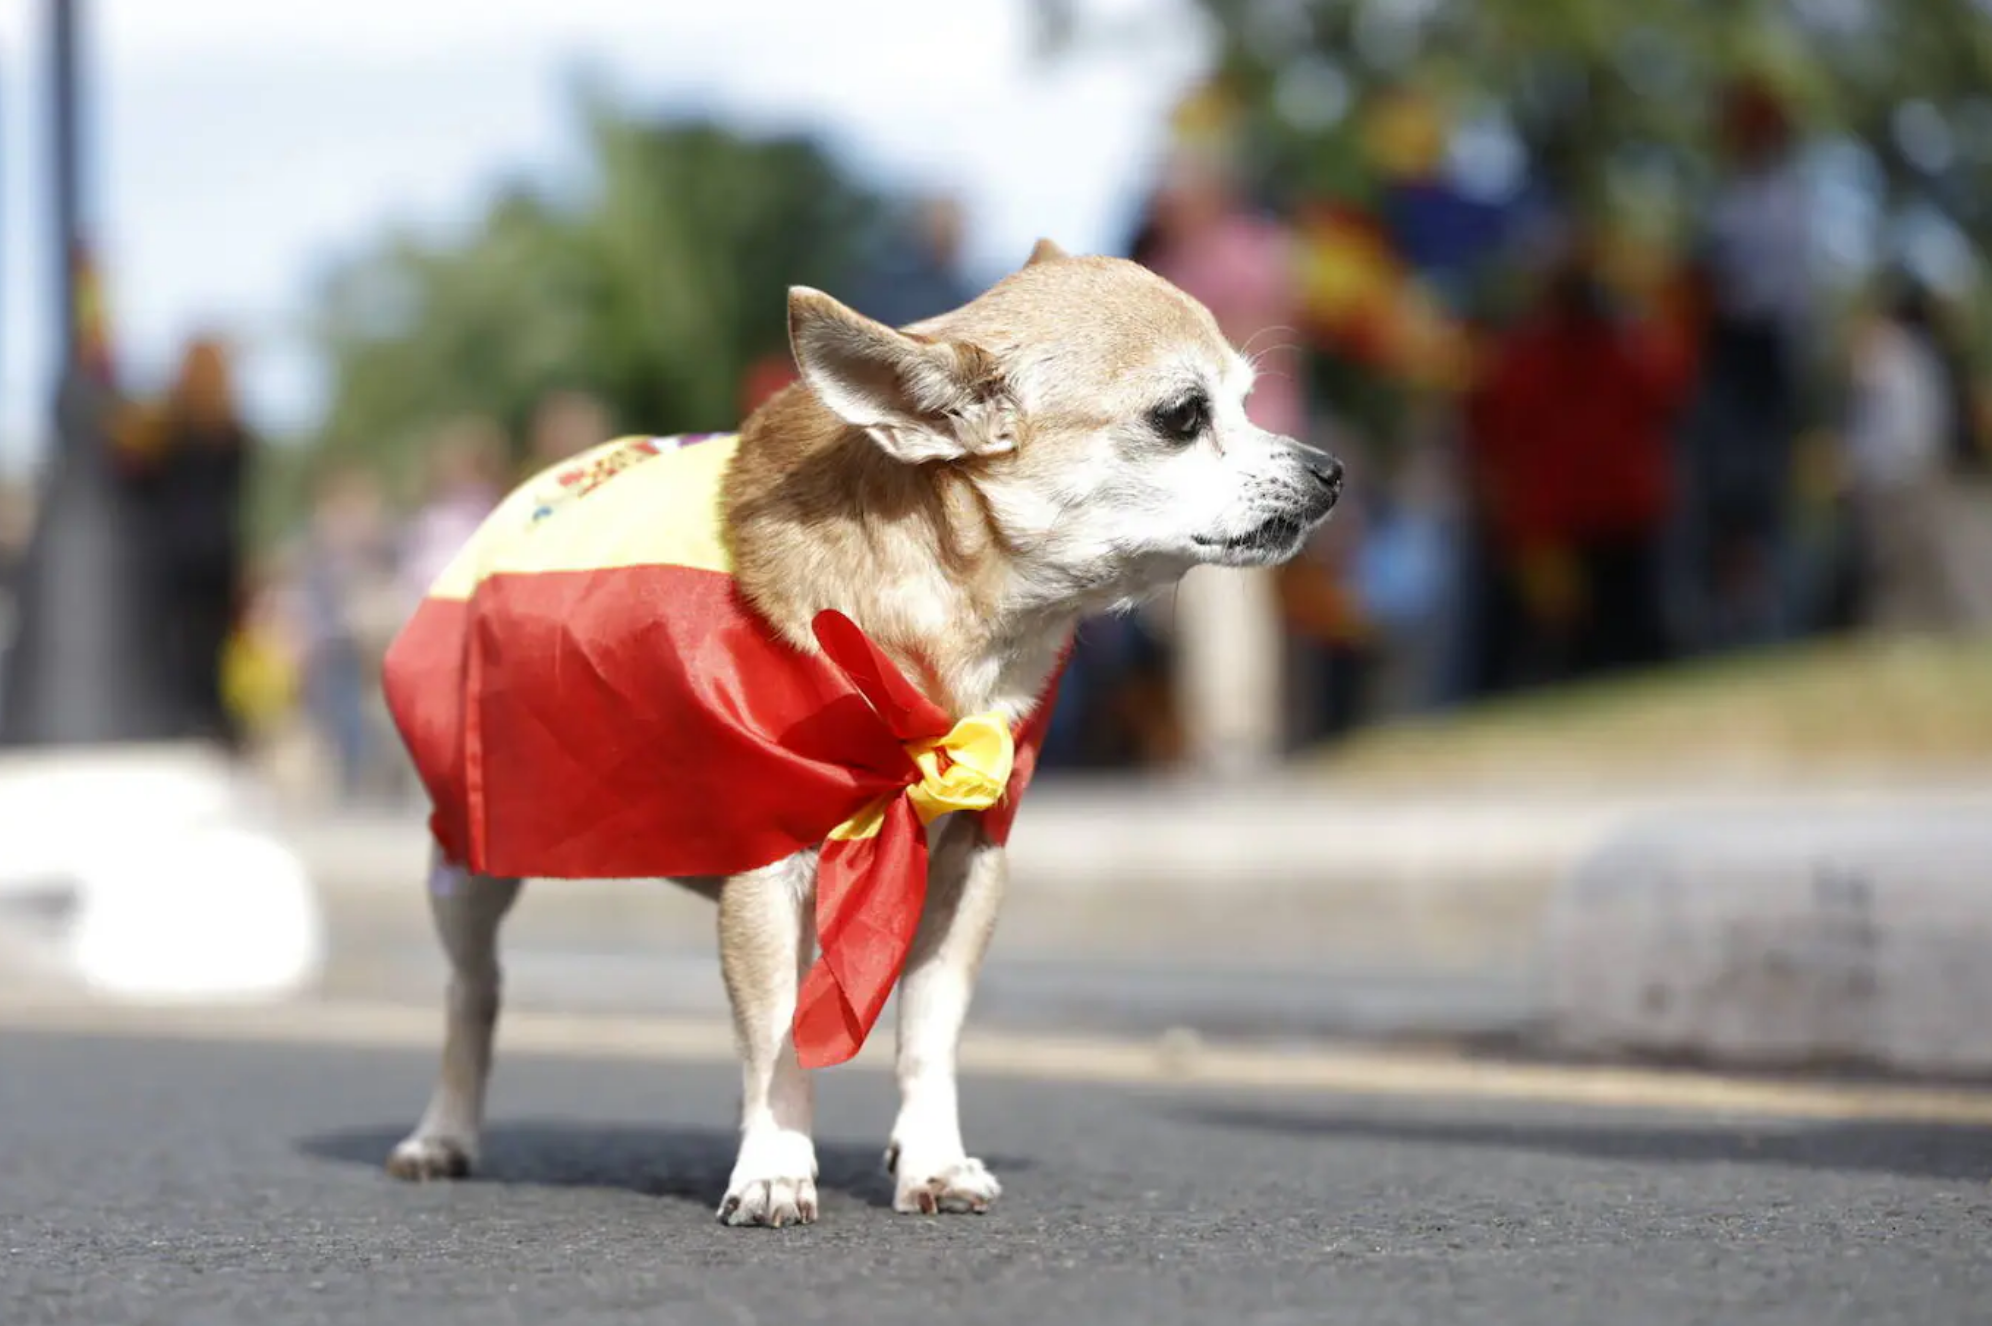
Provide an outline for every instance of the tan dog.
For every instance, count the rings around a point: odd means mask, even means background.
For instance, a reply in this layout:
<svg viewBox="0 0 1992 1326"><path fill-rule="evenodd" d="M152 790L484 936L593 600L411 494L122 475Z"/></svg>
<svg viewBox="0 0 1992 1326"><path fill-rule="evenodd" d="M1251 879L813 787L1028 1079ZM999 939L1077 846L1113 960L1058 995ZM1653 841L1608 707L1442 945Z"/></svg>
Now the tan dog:
<svg viewBox="0 0 1992 1326"><path fill-rule="evenodd" d="M1289 560L1336 502L1342 467L1328 455L1254 427L1243 409L1254 373L1202 306L1145 269L1120 259L1068 256L1045 240L1024 267L963 308L896 332L808 288L790 292L791 343L803 378L747 420L724 489L725 534L744 596L797 649L814 650L811 622L824 608L844 612L946 713L1023 715L1048 682L1063 644L1082 615L1129 606L1202 564L1257 567ZM731 879L677 881L718 899L721 960L744 1069L741 1149L719 1215L730 1225L807 1223L817 1216L811 1086L790 1041L800 974L812 959L815 851ZM1005 856L966 815L935 820L927 901L900 983L897 1067L901 1104L887 1155L901 1212L983 1211L1000 1185L962 1144L954 1064L958 1039L1005 882ZM441 1079L424 1119L388 1161L393 1173L414 1179L464 1174L476 1158L499 996L496 932L519 881L462 878L441 864L431 899L452 974Z"/></svg>

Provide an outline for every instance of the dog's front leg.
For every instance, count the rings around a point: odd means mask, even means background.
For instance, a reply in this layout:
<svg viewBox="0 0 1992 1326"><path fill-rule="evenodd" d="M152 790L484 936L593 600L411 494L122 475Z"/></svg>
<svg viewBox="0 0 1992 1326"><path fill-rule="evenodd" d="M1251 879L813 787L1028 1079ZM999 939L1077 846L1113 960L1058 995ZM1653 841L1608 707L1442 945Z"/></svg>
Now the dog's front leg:
<svg viewBox="0 0 1992 1326"><path fill-rule="evenodd" d="M981 1212L1001 1193L1000 1185L980 1160L967 1155L960 1127L956 1073L957 1048L976 976L993 929L1006 880L1005 849L984 841L974 820L950 822L933 855L926 906L899 990L897 1077L902 1099L886 1160L895 1178L895 1210L914 1213Z"/></svg>
<svg viewBox="0 0 1992 1326"><path fill-rule="evenodd" d="M722 971L731 1003L743 1078L740 1150L718 1217L729 1225L784 1225L813 1222L817 1215L817 1164L812 1141L813 1084L798 1062L791 1032L801 977L812 956L814 943L813 904L817 854L813 850L724 882L720 891L719 922Z"/></svg>

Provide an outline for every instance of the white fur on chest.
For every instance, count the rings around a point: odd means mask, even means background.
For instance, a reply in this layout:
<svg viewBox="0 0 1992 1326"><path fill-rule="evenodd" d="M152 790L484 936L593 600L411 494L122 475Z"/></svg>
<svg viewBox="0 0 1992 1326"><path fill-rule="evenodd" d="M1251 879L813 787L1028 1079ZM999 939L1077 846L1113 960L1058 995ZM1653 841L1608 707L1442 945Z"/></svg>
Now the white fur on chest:
<svg viewBox="0 0 1992 1326"><path fill-rule="evenodd" d="M1066 632L1047 635L1034 635L1006 649L1000 649L970 662L957 677L948 678L959 714L998 711L1014 723L1030 714L1042 695L1066 642Z"/></svg>

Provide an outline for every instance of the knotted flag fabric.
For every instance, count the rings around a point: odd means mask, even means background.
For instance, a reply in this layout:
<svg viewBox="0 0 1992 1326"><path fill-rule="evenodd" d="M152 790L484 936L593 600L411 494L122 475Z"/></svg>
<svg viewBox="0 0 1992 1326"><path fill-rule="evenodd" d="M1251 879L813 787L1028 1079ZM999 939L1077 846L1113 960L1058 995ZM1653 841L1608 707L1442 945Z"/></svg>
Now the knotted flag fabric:
<svg viewBox="0 0 1992 1326"><path fill-rule="evenodd" d="M1048 723L1057 675L1016 730L999 714L950 717L926 698L846 616L826 610L813 623L817 654L784 642L739 594L722 532L719 489L739 436L711 434L611 441L525 483L500 505L432 586L387 653L383 682L389 708L432 802L431 831L447 859L487 876L583 879L734 876L821 845L815 908L821 954L805 979L793 1028L798 1056L806 1068L846 1061L862 1047L904 965L926 896L928 822L953 811L978 814L991 841L1006 841Z"/></svg>

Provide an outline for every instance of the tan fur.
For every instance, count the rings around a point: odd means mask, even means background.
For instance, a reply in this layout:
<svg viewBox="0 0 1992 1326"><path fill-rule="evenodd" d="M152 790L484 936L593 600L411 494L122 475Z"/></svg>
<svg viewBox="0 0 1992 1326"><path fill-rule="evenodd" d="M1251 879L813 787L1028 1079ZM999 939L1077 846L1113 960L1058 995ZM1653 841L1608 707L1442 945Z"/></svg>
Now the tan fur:
<svg viewBox="0 0 1992 1326"><path fill-rule="evenodd" d="M966 657L987 648L991 624L999 620L1007 574L1005 550L968 477L951 468L909 469L881 454L865 434L842 425L804 389L794 386L770 401L748 423L724 490L726 524L738 583L746 599L792 643L813 650L810 623L819 611L834 608L853 618L933 700L951 711L986 702L988 697L961 695L954 680L967 674Z"/></svg>

